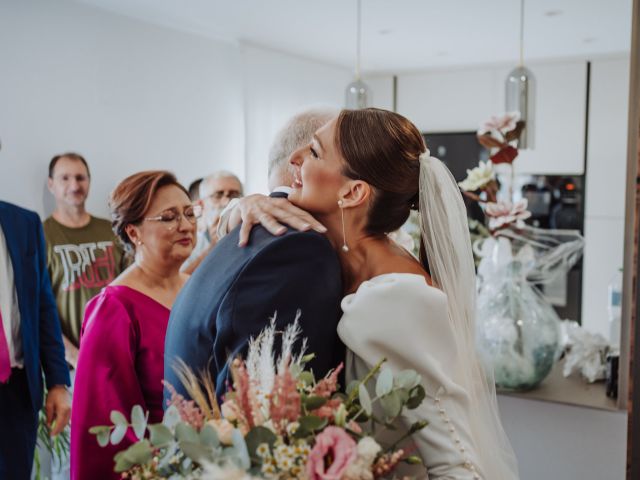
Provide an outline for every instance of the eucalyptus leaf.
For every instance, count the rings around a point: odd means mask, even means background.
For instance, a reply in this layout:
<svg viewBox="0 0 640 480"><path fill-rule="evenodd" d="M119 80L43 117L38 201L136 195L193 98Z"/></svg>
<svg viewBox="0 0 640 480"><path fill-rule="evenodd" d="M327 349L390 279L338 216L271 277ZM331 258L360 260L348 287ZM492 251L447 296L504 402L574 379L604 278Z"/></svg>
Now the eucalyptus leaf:
<svg viewBox="0 0 640 480"><path fill-rule="evenodd" d="M180 423L181 419L178 409L174 405L170 405L166 410L164 414L162 423L171 430L179 423Z"/></svg>
<svg viewBox="0 0 640 480"><path fill-rule="evenodd" d="M136 404L132 409L131 416L131 425L138 440L142 439L146 430L147 424L147 418L141 406Z"/></svg>
<svg viewBox="0 0 640 480"><path fill-rule="evenodd" d="M409 397L405 404L408 409L415 409L421 404L424 399L426 395L425 391L422 385L418 385L412 389L409 393Z"/></svg>
<svg viewBox="0 0 640 480"><path fill-rule="evenodd" d="M372 404L371 399L367 390L364 384L359 384L359 399L361 406L364 410L366 414L370 416L372 412Z"/></svg>
<svg viewBox="0 0 640 480"><path fill-rule="evenodd" d="M259 445L264 443L268 444L271 449L276 441L277 437L272 431L265 427L259 426L255 427L248 432L245 438L246 445L250 455L253 456L255 453Z"/></svg>
<svg viewBox="0 0 640 480"><path fill-rule="evenodd" d="M96 435L104 431L110 431L111 427L107 426L94 426L89 429L89 433Z"/></svg>
<svg viewBox="0 0 640 480"><path fill-rule="evenodd" d="M121 412L114 410L110 412L110 419L113 424L117 426L120 425L128 426L128 422L124 415Z"/></svg>
<svg viewBox="0 0 640 480"><path fill-rule="evenodd" d="M124 437L126 433L128 426L129 425L120 425L120 424L115 426L115 427L111 433L110 440L112 445L116 445L120 443Z"/></svg>
<svg viewBox="0 0 640 480"><path fill-rule="evenodd" d="M392 371L388 368L382 368L380 373L377 378L375 390L377 396L380 397L389 393L393 388L393 380L394 380Z"/></svg>
<svg viewBox="0 0 640 480"><path fill-rule="evenodd" d="M232 433L232 442L238 455L238 458L240 462L240 466L245 470L250 468L251 464L247 447L245 440L242 434L239 429L234 429Z"/></svg>
<svg viewBox="0 0 640 480"><path fill-rule="evenodd" d="M118 455L114 458L116 461L116 472L122 472L128 470L134 465L145 465L152 457L153 452L149 441L146 439L132 445L126 450L123 452L119 452L123 455Z"/></svg>
<svg viewBox="0 0 640 480"><path fill-rule="evenodd" d="M393 391L388 394L384 396L380 399L380 403L384 411L387 418L392 419L396 418L401 412L403 404L398 393L395 391Z"/></svg>
<svg viewBox="0 0 640 480"><path fill-rule="evenodd" d="M194 428L189 425L185 423L179 423L176 427L175 431L176 437L180 442L189 442L198 444L200 441L198 434Z"/></svg>
<svg viewBox="0 0 640 480"><path fill-rule="evenodd" d="M316 353L310 353L305 355L301 358L301 362L299 362L303 365L314 359L316 355L314 354Z"/></svg>
<svg viewBox="0 0 640 480"><path fill-rule="evenodd" d="M217 448L220 444L219 438L217 432L212 426L207 424L201 430L199 434L201 444L215 448Z"/></svg>
<svg viewBox="0 0 640 480"><path fill-rule="evenodd" d="M197 442L182 440L179 441L179 445L184 454L194 462L200 464L203 460L210 461L214 461L213 448L209 446L203 445L196 441Z"/></svg>
<svg viewBox="0 0 640 480"><path fill-rule="evenodd" d="M394 382L397 387L404 388L410 390L416 386L421 382L421 377L416 371L408 369L410 370L403 370L399 372L395 375Z"/></svg>
<svg viewBox="0 0 640 480"><path fill-rule="evenodd" d="M133 464L125 457L125 453L123 450L114 456L115 465L114 470L119 473L126 471L133 467Z"/></svg>
<svg viewBox="0 0 640 480"><path fill-rule="evenodd" d="M327 403L327 398L313 395L308 397L304 400L304 404L307 410L310 411L315 410L321 407Z"/></svg>
<svg viewBox="0 0 640 480"><path fill-rule="evenodd" d="M96 435L98 444L102 447L106 447L109 443L110 437L110 431L108 428L107 430L103 430L101 431Z"/></svg>
<svg viewBox="0 0 640 480"><path fill-rule="evenodd" d="M345 392L348 396L349 395L358 387L359 383L359 381L357 380L352 380L347 386Z"/></svg>
<svg viewBox="0 0 640 480"><path fill-rule="evenodd" d="M314 432L323 428L327 425L328 421L327 419L312 415L308 415L303 417L299 420L300 427L310 432Z"/></svg>
<svg viewBox="0 0 640 480"><path fill-rule="evenodd" d="M174 437L170 429L162 424L153 424L148 426L150 434L150 440L151 444L155 447L161 447L166 445L172 441Z"/></svg>

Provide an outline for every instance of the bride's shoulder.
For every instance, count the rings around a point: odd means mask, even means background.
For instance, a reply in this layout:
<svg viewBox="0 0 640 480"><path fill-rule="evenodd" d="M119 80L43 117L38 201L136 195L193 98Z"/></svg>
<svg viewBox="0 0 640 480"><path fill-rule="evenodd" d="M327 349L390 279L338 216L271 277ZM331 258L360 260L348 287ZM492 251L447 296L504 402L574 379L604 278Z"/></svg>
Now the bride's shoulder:
<svg viewBox="0 0 640 480"><path fill-rule="evenodd" d="M364 308L368 310L380 308L385 309L420 310L426 308L430 310L444 308L446 309L446 295L440 290L429 285L426 279L422 274L410 273L384 273L376 276L362 283L354 294L347 295L343 300L342 305L343 313Z"/></svg>

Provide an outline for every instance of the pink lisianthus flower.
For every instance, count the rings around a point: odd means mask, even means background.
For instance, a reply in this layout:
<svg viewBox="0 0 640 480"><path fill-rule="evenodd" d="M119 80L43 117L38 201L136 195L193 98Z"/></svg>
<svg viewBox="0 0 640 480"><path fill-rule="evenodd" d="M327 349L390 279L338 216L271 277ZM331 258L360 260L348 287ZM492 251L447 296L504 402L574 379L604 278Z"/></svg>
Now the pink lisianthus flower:
<svg viewBox="0 0 640 480"><path fill-rule="evenodd" d="M531 212L527 210L528 203L527 199L522 199L514 204L507 201L500 201L496 203L490 202L486 204L485 209L486 216L489 217L489 229L493 231L504 227L515 222L517 226L523 226L523 221L531 216Z"/></svg>
<svg viewBox="0 0 640 480"><path fill-rule="evenodd" d="M322 431L316 438L316 442L308 457L307 464L307 475L309 480L340 480L348 467L357 458L357 445L353 438L341 428L333 426L329 426ZM330 458L332 460L330 465L326 466Z"/></svg>
<svg viewBox="0 0 640 480"><path fill-rule="evenodd" d="M504 134L516 128L516 124L520 118L519 112L509 112L499 116L493 116L488 120L483 123L478 132L481 135L485 133L498 131Z"/></svg>

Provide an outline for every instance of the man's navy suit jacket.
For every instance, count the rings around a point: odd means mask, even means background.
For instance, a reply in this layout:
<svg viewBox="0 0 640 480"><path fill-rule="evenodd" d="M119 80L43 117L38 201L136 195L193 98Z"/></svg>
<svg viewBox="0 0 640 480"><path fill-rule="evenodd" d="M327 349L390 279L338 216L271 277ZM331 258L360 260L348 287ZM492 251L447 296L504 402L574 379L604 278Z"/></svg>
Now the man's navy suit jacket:
<svg viewBox="0 0 640 480"><path fill-rule="evenodd" d="M47 386L70 384L68 368L65 359L62 339L56 304L54 299L46 266L46 251L42 225L37 214L8 203L0 201L0 223L6 242L14 273L14 281L19 305L22 348L24 359L24 368L28 382L32 405L35 410L42 408L43 400L42 371L43 369ZM0 415L11 414L11 412L0 412Z"/></svg>
<svg viewBox="0 0 640 480"><path fill-rule="evenodd" d="M297 310L301 311L299 322L302 329L302 337L308 339L307 353L315 353L316 357L308 364L318 379L344 360L345 350L337 335L337 325L340 317L341 283L341 271L337 254L324 236L316 232L301 232L289 229L283 236L273 236L260 225L252 229L248 246L238 248L239 226L222 239L197 268L178 296L172 309L166 335L164 372L166 380L174 386L178 392L189 398L173 369L177 358L182 359L195 373L206 369L216 381L217 396L221 397L227 389L229 377L229 362L238 356L246 357L249 339L257 336L269 323L270 318L277 312L276 331L280 331L295 320Z"/></svg>

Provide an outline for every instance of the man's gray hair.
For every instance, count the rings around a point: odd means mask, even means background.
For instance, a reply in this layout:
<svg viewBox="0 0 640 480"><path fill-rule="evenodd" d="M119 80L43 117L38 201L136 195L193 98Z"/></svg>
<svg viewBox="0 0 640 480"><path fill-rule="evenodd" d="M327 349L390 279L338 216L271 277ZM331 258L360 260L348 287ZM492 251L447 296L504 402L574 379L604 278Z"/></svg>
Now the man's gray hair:
<svg viewBox="0 0 640 480"><path fill-rule="evenodd" d="M315 131L328 122L338 114L338 110L326 109L310 109L297 114L291 118L277 134L270 150L269 155L268 174L271 175L271 173L289 159L290 155L296 150L310 143L310 141Z"/></svg>
<svg viewBox="0 0 640 480"><path fill-rule="evenodd" d="M231 178L235 180L239 183L240 187L240 193L243 194L243 185L239 178L233 173L229 171L224 170L220 170L204 178L200 184L199 188L200 198L203 198L207 194L205 190L207 185L212 181L217 179L224 178Z"/></svg>

